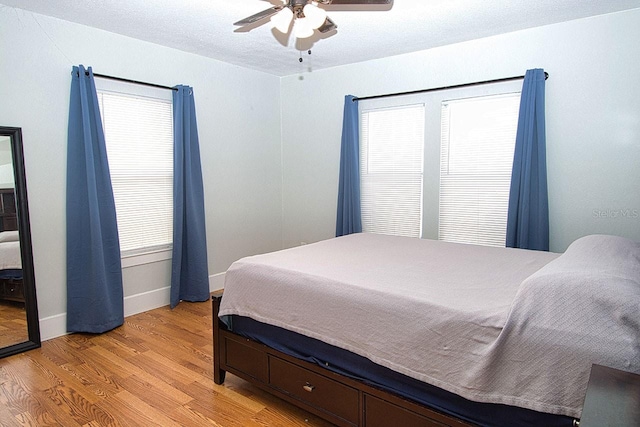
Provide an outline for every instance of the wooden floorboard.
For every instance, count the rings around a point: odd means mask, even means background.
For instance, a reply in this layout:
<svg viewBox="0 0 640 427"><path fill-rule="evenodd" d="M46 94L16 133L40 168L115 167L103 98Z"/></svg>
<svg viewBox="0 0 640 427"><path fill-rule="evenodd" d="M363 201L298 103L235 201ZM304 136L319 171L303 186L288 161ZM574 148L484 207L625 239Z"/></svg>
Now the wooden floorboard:
<svg viewBox="0 0 640 427"><path fill-rule="evenodd" d="M0 300L0 348L23 342L28 340L26 313L24 308L24 304L11 301Z"/></svg>
<svg viewBox="0 0 640 427"><path fill-rule="evenodd" d="M212 319L210 302L196 303L182 302L173 311L166 307L128 317L123 326L102 335L73 334L43 342L41 348L0 360L0 426L84 426L183 426L258 427L272 426L293 427L327 427L332 426L316 417L266 393L229 373L224 386L213 383Z"/></svg>

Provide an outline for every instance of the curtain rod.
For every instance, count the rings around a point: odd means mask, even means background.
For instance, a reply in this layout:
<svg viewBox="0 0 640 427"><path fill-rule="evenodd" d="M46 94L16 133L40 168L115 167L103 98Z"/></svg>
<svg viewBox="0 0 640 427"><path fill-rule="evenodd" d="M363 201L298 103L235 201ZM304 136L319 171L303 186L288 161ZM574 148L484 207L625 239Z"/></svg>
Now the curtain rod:
<svg viewBox="0 0 640 427"><path fill-rule="evenodd" d="M486 84L498 83L516 80L520 79L524 79L524 75L520 76L517 76L471 83L466 83L448 86L426 89L404 92L369 96L365 97L354 97L353 101L376 99L397 96L409 95L421 93L425 93L437 91L447 90ZM546 72L544 72L546 81L549 77L549 74Z"/></svg>
<svg viewBox="0 0 640 427"><path fill-rule="evenodd" d="M145 82L129 79L94 73L93 72L94 77L102 78L112 80L142 85L152 87L169 90L178 90L177 88L151 83ZM88 71L85 71L85 74L89 76Z"/></svg>

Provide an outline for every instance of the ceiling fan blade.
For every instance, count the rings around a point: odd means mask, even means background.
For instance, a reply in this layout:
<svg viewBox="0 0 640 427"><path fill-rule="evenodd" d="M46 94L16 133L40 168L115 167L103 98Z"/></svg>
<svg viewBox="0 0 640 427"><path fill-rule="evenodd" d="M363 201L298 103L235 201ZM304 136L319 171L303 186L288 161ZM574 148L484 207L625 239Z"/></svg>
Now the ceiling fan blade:
<svg viewBox="0 0 640 427"><path fill-rule="evenodd" d="M271 16L274 15L284 8L284 5L280 6L276 6L250 16L234 23L233 25L241 26L251 24Z"/></svg>
<svg viewBox="0 0 640 427"><path fill-rule="evenodd" d="M332 0L327 4L336 5L380 5L393 4L393 0Z"/></svg>
<svg viewBox="0 0 640 427"><path fill-rule="evenodd" d="M317 30L321 33L326 33L338 28L336 24L335 24L328 16L325 21Z"/></svg>

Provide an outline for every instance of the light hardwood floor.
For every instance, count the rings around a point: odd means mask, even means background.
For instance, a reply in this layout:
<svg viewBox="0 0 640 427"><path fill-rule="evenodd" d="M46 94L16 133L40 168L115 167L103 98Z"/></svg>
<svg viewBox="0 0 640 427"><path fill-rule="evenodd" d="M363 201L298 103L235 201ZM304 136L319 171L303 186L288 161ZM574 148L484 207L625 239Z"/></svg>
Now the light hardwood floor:
<svg viewBox="0 0 640 427"><path fill-rule="evenodd" d="M229 426L290 426L329 427L327 423L259 390L229 373L225 385L219 386L213 382L212 365L212 318L210 302L196 303L183 302L173 310L165 307L128 317L123 326L102 335L74 334L43 342L42 348L0 360L0 426L7 426Z"/></svg>
<svg viewBox="0 0 640 427"><path fill-rule="evenodd" d="M0 347L5 347L14 344L26 341L28 340L26 313L24 308L24 304L2 300L0 303Z"/></svg>

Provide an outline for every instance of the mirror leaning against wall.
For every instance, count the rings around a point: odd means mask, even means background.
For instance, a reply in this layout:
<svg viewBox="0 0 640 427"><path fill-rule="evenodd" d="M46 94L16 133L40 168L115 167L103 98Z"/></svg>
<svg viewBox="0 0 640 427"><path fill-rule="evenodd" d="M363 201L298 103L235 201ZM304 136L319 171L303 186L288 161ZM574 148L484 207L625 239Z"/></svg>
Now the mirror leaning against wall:
<svg viewBox="0 0 640 427"><path fill-rule="evenodd" d="M25 172L24 165L21 128L0 126L0 358L8 356L41 346L35 285Z"/></svg>

